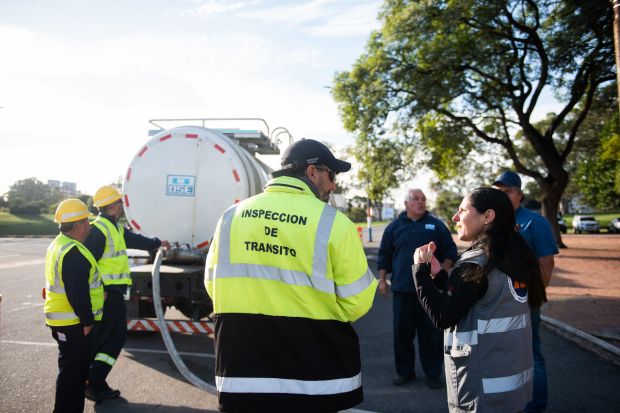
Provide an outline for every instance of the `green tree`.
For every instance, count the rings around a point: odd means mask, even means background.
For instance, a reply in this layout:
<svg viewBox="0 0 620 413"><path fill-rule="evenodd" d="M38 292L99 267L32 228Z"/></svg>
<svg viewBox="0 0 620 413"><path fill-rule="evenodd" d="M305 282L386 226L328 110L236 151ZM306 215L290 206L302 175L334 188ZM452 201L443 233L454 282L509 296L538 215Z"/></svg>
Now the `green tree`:
<svg viewBox="0 0 620 413"><path fill-rule="evenodd" d="M42 182L33 177L17 181L10 189L6 195L10 204L13 205L19 200L26 203L38 201L47 201L52 193L50 187Z"/></svg>
<svg viewBox="0 0 620 413"><path fill-rule="evenodd" d="M543 215L550 221L557 244L564 248L555 218L560 199L569 181L569 174L563 166L573 149L579 129L588 114L599 86L615 79L612 5L609 1L556 0L464 0L458 1L386 0L379 16L383 28L372 33L365 54L360 57L351 71L337 73L332 91L346 129L358 135L358 145L363 147L374 138L388 133L411 138L415 148L426 157L426 165L439 176L446 178L462 175L473 168L472 154L492 153L496 147L508 155L518 173L531 177L538 183L542 192ZM541 134L530 121L545 87L553 89L565 105ZM521 130L543 165L542 172L527 167L516 152L514 130ZM558 139L555 132L576 108L575 120L565 139Z"/></svg>
<svg viewBox="0 0 620 413"><path fill-rule="evenodd" d="M409 152L408 145L400 140L381 138L374 138L371 143L365 146L357 145L353 150L354 156L361 165L357 175L358 181L357 187L365 190L372 206L376 208L379 212L379 220L383 220L381 214L383 201L385 197L391 190L399 188L402 183L411 175L412 170L407 167L406 161L409 157Z"/></svg>
<svg viewBox="0 0 620 413"><path fill-rule="evenodd" d="M438 190L434 210L438 216L445 218L448 226L451 231L455 231L456 223L452 221L452 218L458 210L463 199L463 195L447 190Z"/></svg>
<svg viewBox="0 0 620 413"><path fill-rule="evenodd" d="M619 129L618 124L618 117L616 113L615 118L607 123L601 132L599 139L601 144L595 156L589 159L584 159L580 165L576 174L576 181L587 202L594 207L605 210L616 209L620 209L620 193L615 186L617 174L620 174L620 159L613 157L613 145L618 136Z"/></svg>

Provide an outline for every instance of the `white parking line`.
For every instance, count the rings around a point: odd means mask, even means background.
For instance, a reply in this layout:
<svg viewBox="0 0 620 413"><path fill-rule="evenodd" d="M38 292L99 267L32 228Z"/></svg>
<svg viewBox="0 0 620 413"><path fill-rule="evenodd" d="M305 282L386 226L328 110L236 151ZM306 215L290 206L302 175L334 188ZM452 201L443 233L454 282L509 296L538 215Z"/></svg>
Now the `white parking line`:
<svg viewBox="0 0 620 413"><path fill-rule="evenodd" d="M4 258L13 257L19 256L22 254L16 254L12 255L0 256L0 258Z"/></svg>
<svg viewBox="0 0 620 413"><path fill-rule="evenodd" d="M40 260L23 261L12 263L4 264L0 265L0 270L3 269L14 268L18 267L36 265L45 263L45 259L38 259Z"/></svg>
<svg viewBox="0 0 620 413"><path fill-rule="evenodd" d="M30 303L21 303L24 304L28 304L31 306L29 307L20 307L18 308L5 311L6 312L10 312L25 309L35 308L36 307L45 305L45 303L36 303L38 304Z"/></svg>

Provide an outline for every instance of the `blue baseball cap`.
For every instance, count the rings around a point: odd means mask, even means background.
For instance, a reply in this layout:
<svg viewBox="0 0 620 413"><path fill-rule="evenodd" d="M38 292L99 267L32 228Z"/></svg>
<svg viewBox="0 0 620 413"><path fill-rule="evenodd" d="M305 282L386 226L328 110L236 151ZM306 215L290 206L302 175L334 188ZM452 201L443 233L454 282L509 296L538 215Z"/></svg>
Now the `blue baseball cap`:
<svg viewBox="0 0 620 413"><path fill-rule="evenodd" d="M510 171L507 171L500 174L493 183L492 186L495 186L498 182L508 187L514 186L521 190L522 183L520 178L518 174Z"/></svg>

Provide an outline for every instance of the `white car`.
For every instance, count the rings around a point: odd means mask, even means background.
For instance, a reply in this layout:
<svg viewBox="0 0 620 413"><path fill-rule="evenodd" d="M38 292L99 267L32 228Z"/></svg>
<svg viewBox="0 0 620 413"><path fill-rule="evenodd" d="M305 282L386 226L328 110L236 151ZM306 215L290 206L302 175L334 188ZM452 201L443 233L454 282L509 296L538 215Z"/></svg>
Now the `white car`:
<svg viewBox="0 0 620 413"><path fill-rule="evenodd" d="M584 231L600 233L600 227L599 223L593 216L589 215L576 215L573 219L573 226L575 233L580 233Z"/></svg>

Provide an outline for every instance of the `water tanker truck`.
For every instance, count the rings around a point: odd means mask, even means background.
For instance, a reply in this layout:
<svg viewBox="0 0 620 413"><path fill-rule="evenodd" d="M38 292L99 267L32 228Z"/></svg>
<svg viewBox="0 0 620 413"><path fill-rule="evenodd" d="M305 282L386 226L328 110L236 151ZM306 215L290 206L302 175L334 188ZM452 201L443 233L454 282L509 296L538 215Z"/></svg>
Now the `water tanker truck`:
<svg viewBox="0 0 620 413"><path fill-rule="evenodd" d="M161 119L149 121L161 129L148 131L151 139L139 147L124 176L123 196L128 224L136 232L146 236L169 240L173 246L167 253L159 270L161 303L167 307L174 307L195 323L179 322L168 328L177 331L204 332L200 320L210 316L213 306L204 286L204 262L220 216L232 205L262 192L272 169L254 155L280 155L278 135L285 134L292 143L292 137L284 127L271 131L263 119ZM139 251L128 251L131 263L132 285L126 296L128 329L157 330L156 324L147 319L156 317L153 295L152 275L154 256L140 257ZM264 123L267 133L261 130L227 129L211 129L204 126L207 121L227 121L231 124L243 120L250 120ZM169 121L189 123L202 122L202 126L182 126L166 129L158 125Z"/></svg>

